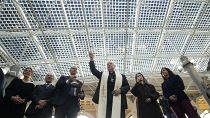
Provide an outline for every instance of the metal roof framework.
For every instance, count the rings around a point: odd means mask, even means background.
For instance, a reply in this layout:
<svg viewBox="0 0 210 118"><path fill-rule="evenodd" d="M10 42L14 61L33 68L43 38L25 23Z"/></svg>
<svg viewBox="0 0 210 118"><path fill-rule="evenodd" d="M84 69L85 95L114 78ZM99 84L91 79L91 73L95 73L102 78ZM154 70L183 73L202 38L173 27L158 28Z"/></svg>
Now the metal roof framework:
<svg viewBox="0 0 210 118"><path fill-rule="evenodd" d="M133 74L140 72L144 74L149 78L153 79L158 83L155 75L159 74L162 67L166 66L172 69L173 71L184 75L185 73L177 71L181 64L179 59L182 54L191 59L195 65L195 68L200 72L205 71L210 57L210 7L209 0L3 0L0 5L0 66L4 67L17 64L24 68L28 66L32 67L34 71L33 82L42 82L46 73L51 72L58 78L62 75L67 75L70 67L74 65L78 66L79 70L78 76L86 82L97 81L90 72L89 65L88 51L91 50L96 54L95 59L97 68L102 71L106 71L106 62L111 60L116 63L118 70L128 76L128 79L133 79ZM92 84L88 86L92 91ZM187 89L192 84L187 84Z"/></svg>

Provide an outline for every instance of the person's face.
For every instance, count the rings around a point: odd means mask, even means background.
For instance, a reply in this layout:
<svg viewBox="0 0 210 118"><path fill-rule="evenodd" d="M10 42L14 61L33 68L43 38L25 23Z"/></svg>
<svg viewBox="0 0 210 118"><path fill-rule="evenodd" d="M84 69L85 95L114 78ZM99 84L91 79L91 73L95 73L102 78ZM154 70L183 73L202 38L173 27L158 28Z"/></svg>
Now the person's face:
<svg viewBox="0 0 210 118"><path fill-rule="evenodd" d="M25 70L24 68L23 75L26 77L31 77L32 75L32 69L30 68L26 68Z"/></svg>
<svg viewBox="0 0 210 118"><path fill-rule="evenodd" d="M108 62L107 65L107 70L110 71L114 71L115 67L115 64L112 62Z"/></svg>
<svg viewBox="0 0 210 118"><path fill-rule="evenodd" d="M144 81L144 77L140 74L137 74L136 77L136 81L139 82L143 82Z"/></svg>
<svg viewBox="0 0 210 118"><path fill-rule="evenodd" d="M55 77L51 74L47 74L45 77L45 82L48 83L52 83L52 82L54 78Z"/></svg>
<svg viewBox="0 0 210 118"><path fill-rule="evenodd" d="M161 71L162 76L165 78L169 76L169 73L168 72L164 67Z"/></svg>
<svg viewBox="0 0 210 118"><path fill-rule="evenodd" d="M73 67L71 67L70 70L70 75L76 75L77 73L77 67L75 66Z"/></svg>

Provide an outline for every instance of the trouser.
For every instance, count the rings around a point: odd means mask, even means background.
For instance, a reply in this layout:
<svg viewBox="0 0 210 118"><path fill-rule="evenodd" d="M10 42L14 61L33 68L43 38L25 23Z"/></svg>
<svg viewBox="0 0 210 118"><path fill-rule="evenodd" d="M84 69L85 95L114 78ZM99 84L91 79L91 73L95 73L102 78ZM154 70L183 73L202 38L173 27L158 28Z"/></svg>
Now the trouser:
<svg viewBox="0 0 210 118"><path fill-rule="evenodd" d="M57 106L55 109L55 118L66 118L67 115L67 118L77 118L77 115L79 111L73 107L66 108L66 106L64 105L60 105L62 106Z"/></svg>
<svg viewBox="0 0 210 118"><path fill-rule="evenodd" d="M106 118L111 118L112 110L112 108L107 108L106 114ZM121 108L120 118L125 118L125 109Z"/></svg>
<svg viewBox="0 0 210 118"><path fill-rule="evenodd" d="M174 111L178 117L179 118L186 118L185 113L188 117L189 118L198 118L198 116L192 105L193 104L191 104L189 99L184 99L186 100L179 101L175 103L174 103L171 105Z"/></svg>

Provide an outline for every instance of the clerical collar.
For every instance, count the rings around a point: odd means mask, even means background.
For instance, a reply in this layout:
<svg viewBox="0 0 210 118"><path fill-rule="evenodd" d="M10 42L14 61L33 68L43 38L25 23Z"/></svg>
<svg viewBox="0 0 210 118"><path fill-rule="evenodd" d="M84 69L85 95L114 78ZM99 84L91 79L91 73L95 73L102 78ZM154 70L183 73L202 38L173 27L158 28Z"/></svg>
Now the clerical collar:
<svg viewBox="0 0 210 118"><path fill-rule="evenodd" d="M109 70L109 74L115 74L115 71L110 72Z"/></svg>

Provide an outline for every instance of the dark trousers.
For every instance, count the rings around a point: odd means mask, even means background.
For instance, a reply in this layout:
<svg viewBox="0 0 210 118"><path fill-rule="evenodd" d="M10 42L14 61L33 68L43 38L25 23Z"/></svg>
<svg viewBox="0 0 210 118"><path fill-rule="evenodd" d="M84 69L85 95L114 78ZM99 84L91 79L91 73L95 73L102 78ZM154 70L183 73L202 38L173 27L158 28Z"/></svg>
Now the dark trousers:
<svg viewBox="0 0 210 118"><path fill-rule="evenodd" d="M62 106L57 106L55 109L55 118L66 118L67 115L67 118L77 118L77 113L78 115L79 110L74 108L72 105L72 107L68 107L68 108L64 105L60 105Z"/></svg>
<svg viewBox="0 0 210 118"><path fill-rule="evenodd" d="M107 108L106 114L106 118L111 118L112 110L112 108ZM125 109L121 108L121 113L119 114L121 114L120 118L125 118Z"/></svg>
<svg viewBox="0 0 210 118"><path fill-rule="evenodd" d="M185 113L188 117L189 118L198 118L198 116L192 105L193 104L191 104L189 99L187 99L174 103L171 105L173 109L178 117L179 118L186 118Z"/></svg>
<svg viewBox="0 0 210 118"><path fill-rule="evenodd" d="M52 118L52 116L49 117L48 115L48 117L35 115L30 115L32 116L28 116L25 118Z"/></svg>
<svg viewBox="0 0 210 118"><path fill-rule="evenodd" d="M25 109L26 107L26 103L22 104L15 104L11 102L6 102L8 101L4 102L4 106L3 104L4 108L2 114L0 114L1 118L23 118L24 116Z"/></svg>

